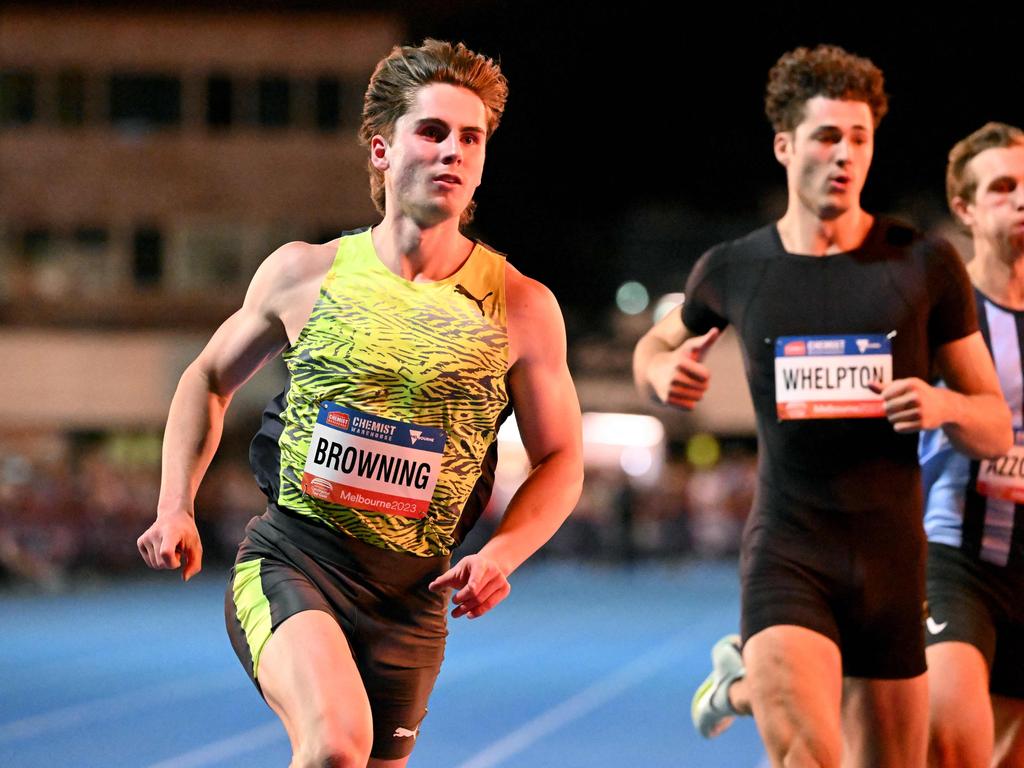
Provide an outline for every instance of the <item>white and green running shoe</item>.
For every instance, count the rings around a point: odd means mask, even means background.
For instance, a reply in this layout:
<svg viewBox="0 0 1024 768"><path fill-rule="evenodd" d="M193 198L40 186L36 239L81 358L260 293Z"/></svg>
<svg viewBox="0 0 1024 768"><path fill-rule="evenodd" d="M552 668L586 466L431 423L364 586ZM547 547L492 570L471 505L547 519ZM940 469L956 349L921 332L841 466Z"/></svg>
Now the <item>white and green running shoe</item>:
<svg viewBox="0 0 1024 768"><path fill-rule="evenodd" d="M723 637L715 643L711 651L712 671L695 692L691 705L691 715L694 726L700 735L709 739L717 736L728 728L737 714L729 702L728 691L732 683L744 677L745 669L742 659L740 636L734 634Z"/></svg>

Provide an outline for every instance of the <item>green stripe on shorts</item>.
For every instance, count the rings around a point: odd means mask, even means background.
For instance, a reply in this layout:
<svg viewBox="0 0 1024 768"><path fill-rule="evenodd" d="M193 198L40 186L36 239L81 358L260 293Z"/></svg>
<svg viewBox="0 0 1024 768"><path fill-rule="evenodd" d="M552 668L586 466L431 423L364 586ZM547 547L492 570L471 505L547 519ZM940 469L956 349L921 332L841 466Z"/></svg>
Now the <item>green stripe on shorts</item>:
<svg viewBox="0 0 1024 768"><path fill-rule="evenodd" d="M233 588L233 598L237 616L249 647L253 668L253 678L257 679L258 671L259 657L272 631L272 624L269 602L262 589L261 572L262 557L235 565Z"/></svg>

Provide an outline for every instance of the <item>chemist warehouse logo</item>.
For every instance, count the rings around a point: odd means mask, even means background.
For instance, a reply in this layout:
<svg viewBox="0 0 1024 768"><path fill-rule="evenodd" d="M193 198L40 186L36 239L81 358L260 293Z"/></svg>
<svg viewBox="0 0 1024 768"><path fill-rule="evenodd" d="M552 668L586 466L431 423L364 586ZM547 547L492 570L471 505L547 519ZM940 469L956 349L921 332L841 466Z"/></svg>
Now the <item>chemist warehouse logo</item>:
<svg viewBox="0 0 1024 768"><path fill-rule="evenodd" d="M350 421L350 416L346 413L334 411L329 413L326 420L329 425L345 430L349 429Z"/></svg>
<svg viewBox="0 0 1024 768"><path fill-rule="evenodd" d="M804 340L788 341L783 348L783 356L787 357L806 356L829 356L844 355L846 351L846 343L844 339L820 339ZM857 338L854 343L859 354L864 354L883 348L881 343L866 338Z"/></svg>

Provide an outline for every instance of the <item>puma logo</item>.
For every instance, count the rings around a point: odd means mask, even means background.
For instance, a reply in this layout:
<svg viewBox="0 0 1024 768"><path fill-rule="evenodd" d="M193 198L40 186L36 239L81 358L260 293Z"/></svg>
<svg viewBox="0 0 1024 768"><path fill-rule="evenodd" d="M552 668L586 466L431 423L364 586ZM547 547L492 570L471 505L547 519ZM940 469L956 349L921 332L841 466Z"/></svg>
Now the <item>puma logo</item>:
<svg viewBox="0 0 1024 768"><path fill-rule="evenodd" d="M393 733L393 737L398 738L407 738L412 737L413 739L417 735L418 729L412 730L402 727L397 727Z"/></svg>
<svg viewBox="0 0 1024 768"><path fill-rule="evenodd" d="M454 289L456 293L458 293L466 297L475 303L480 310L482 316L484 316L483 302L494 293L492 291L488 292L484 297L478 299L474 296L461 284L457 284Z"/></svg>

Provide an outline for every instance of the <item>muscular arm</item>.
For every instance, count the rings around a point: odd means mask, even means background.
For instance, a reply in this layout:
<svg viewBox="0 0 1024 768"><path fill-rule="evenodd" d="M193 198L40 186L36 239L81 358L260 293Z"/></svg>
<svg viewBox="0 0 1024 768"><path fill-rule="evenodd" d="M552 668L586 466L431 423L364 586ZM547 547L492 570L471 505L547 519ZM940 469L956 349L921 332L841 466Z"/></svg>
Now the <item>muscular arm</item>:
<svg viewBox="0 0 1024 768"><path fill-rule="evenodd" d="M974 458L994 457L1006 453L1013 443L1012 418L999 384L992 360L979 331L971 335L939 347L937 361L941 375L949 387L946 391L948 414L942 425L944 431L958 450Z"/></svg>
<svg viewBox="0 0 1024 768"><path fill-rule="evenodd" d="M465 614L472 618L482 615L510 593L506 577L547 541L565 520L579 499L583 480L580 408L566 362L565 330L558 305L550 292L540 284L514 272L508 276L508 304L511 359L509 386L519 429L532 468L529 475L513 497L494 534L478 554L467 557L431 585L432 590L456 586L454 618Z"/></svg>
<svg viewBox="0 0 1024 768"><path fill-rule="evenodd" d="M178 568L184 559L183 578L188 579L200 570L202 550L194 520L194 496L220 441L225 413L235 391L288 344L290 329L295 326L305 304L306 316L311 308L310 287L318 266L319 247L296 243L284 246L269 257L255 274L242 307L223 323L194 362L184 372L173 397L164 436L161 485L156 520L139 539L137 545L146 563L152 568Z"/></svg>
<svg viewBox="0 0 1024 768"><path fill-rule="evenodd" d="M936 359L940 373L948 388L934 387L917 378L895 380L883 388L876 387L885 401L887 417L897 432L910 432L941 427L957 450L973 458L995 457L1008 451L1013 441L1011 416L1001 391L993 363L979 331L968 336L946 344L938 349Z"/></svg>
<svg viewBox="0 0 1024 768"><path fill-rule="evenodd" d="M687 410L692 409L701 398L709 385L710 370L700 362L721 331L716 328L701 336L695 336L684 324L678 307L669 312L640 339L634 350L633 365L634 382L639 395Z"/></svg>

